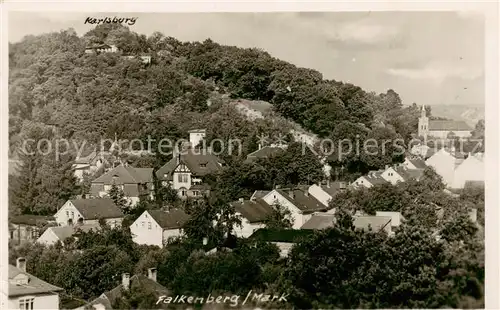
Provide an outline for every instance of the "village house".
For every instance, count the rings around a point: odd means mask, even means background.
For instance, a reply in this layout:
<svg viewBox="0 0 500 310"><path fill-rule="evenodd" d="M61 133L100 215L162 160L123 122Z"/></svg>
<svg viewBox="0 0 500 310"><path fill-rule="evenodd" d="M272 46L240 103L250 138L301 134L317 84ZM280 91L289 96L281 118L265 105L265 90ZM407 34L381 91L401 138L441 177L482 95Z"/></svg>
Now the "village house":
<svg viewBox="0 0 500 310"><path fill-rule="evenodd" d="M183 211L179 209L172 209L167 211L159 210L149 210L145 211L134 221L130 227L130 230L132 234L132 238L135 243L143 245L155 245L161 247L166 243L169 238L174 237L178 237L183 234L182 227L189 218L189 216Z"/></svg>
<svg viewBox="0 0 500 310"><path fill-rule="evenodd" d="M75 173L75 175L80 182L84 179L84 175L91 175L93 174L107 163L111 156L109 152L101 151L96 151L95 150L87 154L77 157L73 166Z"/></svg>
<svg viewBox="0 0 500 310"><path fill-rule="evenodd" d="M420 158L416 157L406 157L404 162L403 163L403 164L406 168L411 170L415 170L419 169L424 170L428 167L427 166L424 160Z"/></svg>
<svg viewBox="0 0 500 310"><path fill-rule="evenodd" d="M313 230L291 229L272 229L262 228L254 232L249 238L250 240L267 242L273 244L277 246L280 252L280 257L284 258L288 256L293 245L301 238L309 236L313 234Z"/></svg>
<svg viewBox="0 0 500 310"><path fill-rule="evenodd" d="M114 45L109 45L104 43L102 44L94 44L90 45L85 48L85 53L89 54L94 53L94 54L99 53L115 53L119 51L117 47Z"/></svg>
<svg viewBox="0 0 500 310"><path fill-rule="evenodd" d="M381 177L385 179L385 180L393 185L395 185L399 182L409 181L410 179L414 179L418 181L423 174L423 169L408 169L406 165L402 164L397 164L399 165L387 166L386 165L386 169L381 173Z"/></svg>
<svg viewBox="0 0 500 310"><path fill-rule="evenodd" d="M124 299L128 291L135 290L139 290L146 293L152 293L157 300L161 296L170 296L171 292L166 288L157 282L157 268L149 268L147 272L147 276L142 274L136 274L131 277L129 273L122 274L122 279L121 284L110 290L102 294L97 298L82 307L78 308L78 310L95 309L104 309L108 310L117 309L123 309L123 308L115 306Z"/></svg>
<svg viewBox="0 0 500 310"><path fill-rule="evenodd" d="M401 213L402 212L392 211L376 211L376 216L385 217L390 217L391 219L391 224L392 228L394 228L399 227L404 220L405 220Z"/></svg>
<svg viewBox="0 0 500 310"><path fill-rule="evenodd" d="M91 224L83 224L71 226L64 226L50 227L46 229L43 233L36 241L37 243L46 245L48 246L56 244L58 242L64 243L66 239L73 236L79 232L88 232L92 230L97 231L100 229L100 225L95 223Z"/></svg>
<svg viewBox="0 0 500 310"><path fill-rule="evenodd" d="M371 171L366 175L360 177L350 184L350 187L355 188L362 188L360 187L370 188L374 186L375 185L386 184L390 183L387 180L382 177L383 170L378 170L380 171Z"/></svg>
<svg viewBox="0 0 500 310"><path fill-rule="evenodd" d="M261 198L256 198L248 200L242 198L237 201L230 203L235 209L235 214L240 217L241 221L241 225L236 225L233 229L233 233L237 236L243 238L247 238L251 235L257 230L265 227L265 222L267 218L271 215L273 211L273 207L268 204Z"/></svg>
<svg viewBox="0 0 500 310"><path fill-rule="evenodd" d="M470 137L472 129L467 123L463 121L447 120L430 120L426 115L425 107L423 104L421 111L421 115L418 121L418 136L427 139L427 137L431 137L441 139L446 139L451 136L455 137L466 138Z"/></svg>
<svg viewBox="0 0 500 310"><path fill-rule="evenodd" d="M16 266L8 264L8 292L5 290L2 291L3 297L7 302L7 307L4 309L19 309L34 310L38 309L42 310L51 309L59 309L59 303L60 299L59 295L63 290L63 289L48 283L26 272L26 259L21 257L16 259Z"/></svg>
<svg viewBox="0 0 500 310"><path fill-rule="evenodd" d="M464 188L467 181L484 182L485 171L484 160L480 157L469 154L467 158L460 163L456 168L454 172L453 182L450 187L457 189Z"/></svg>
<svg viewBox="0 0 500 310"><path fill-rule="evenodd" d="M315 184L311 185L308 189L309 194L318 200L323 204L327 206L332 201L334 196L343 191L347 190L347 183L339 181L331 182L329 180L324 184Z"/></svg>
<svg viewBox="0 0 500 310"><path fill-rule="evenodd" d="M353 224L355 228L365 231L369 231L378 232L384 230L388 235L392 235L392 224L391 226L392 216L377 216L355 215L353 218ZM329 214L315 214L299 229L306 230L317 230L324 229L335 226L336 220L335 215Z"/></svg>
<svg viewBox="0 0 500 310"><path fill-rule="evenodd" d="M445 185L449 185L453 184L454 172L456 164L456 158L449 152L444 148L442 148L432 156L426 160L426 164L434 169L437 174L441 176Z"/></svg>
<svg viewBox="0 0 500 310"><path fill-rule="evenodd" d="M17 216L13 216L9 218L9 239L16 244L21 244L27 242L35 242L42 232L43 228L48 225L55 224L55 218L51 216L25 215L19 215Z"/></svg>
<svg viewBox="0 0 500 310"><path fill-rule="evenodd" d="M70 226L78 224L80 225L85 224L99 224L99 220L103 220L111 227L115 227L120 226L124 216L119 207L109 198L92 198L90 199L78 199L68 200L57 212L54 217L59 226Z"/></svg>
<svg viewBox="0 0 500 310"><path fill-rule="evenodd" d="M258 150L255 151L247 155L247 161L249 162L265 158L270 158L277 155L281 154L286 150L288 146L285 144L272 144L268 146L262 146L259 142L258 146Z"/></svg>
<svg viewBox="0 0 500 310"><path fill-rule="evenodd" d="M311 217L313 213L328 211L328 205L323 204L317 199L310 195L307 189L295 188L297 189L276 188L261 198L269 205L273 206L277 204L289 210L293 221L293 228L298 229Z"/></svg>
<svg viewBox="0 0 500 310"><path fill-rule="evenodd" d="M134 206L138 203L141 197L149 198L152 199L154 187L153 184L153 168L136 168L126 165L121 165L110 170L91 182L91 197L107 197L113 184L123 191L124 195L130 204Z"/></svg>
<svg viewBox="0 0 500 310"><path fill-rule="evenodd" d="M221 171L224 165L224 161L211 153L210 149L198 147L205 137L205 130L190 130L190 138L189 145L183 147L183 149L175 151L172 159L163 166L156 172L157 178L161 181L164 186L169 186L178 192L178 195L182 198L199 198L210 194L210 186L204 180L205 176Z"/></svg>

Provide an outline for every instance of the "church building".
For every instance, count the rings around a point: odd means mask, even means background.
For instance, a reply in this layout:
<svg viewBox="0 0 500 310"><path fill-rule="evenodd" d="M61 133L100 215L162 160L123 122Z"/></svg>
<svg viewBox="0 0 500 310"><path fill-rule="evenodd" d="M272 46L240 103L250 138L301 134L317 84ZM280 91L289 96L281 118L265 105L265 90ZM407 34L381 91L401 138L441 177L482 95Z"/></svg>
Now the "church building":
<svg viewBox="0 0 500 310"><path fill-rule="evenodd" d="M425 107L423 104L422 108L418 123L418 136L426 138L429 137L444 139L453 136L462 138L466 138L471 136L472 128L463 121L447 120L431 120L427 117Z"/></svg>

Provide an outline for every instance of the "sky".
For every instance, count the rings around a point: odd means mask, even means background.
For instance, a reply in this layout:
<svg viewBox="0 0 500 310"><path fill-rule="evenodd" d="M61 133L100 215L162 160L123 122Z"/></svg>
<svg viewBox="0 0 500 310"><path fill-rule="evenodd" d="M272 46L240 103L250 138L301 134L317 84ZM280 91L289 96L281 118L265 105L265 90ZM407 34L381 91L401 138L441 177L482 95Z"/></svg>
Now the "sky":
<svg viewBox="0 0 500 310"><path fill-rule="evenodd" d="M87 17L138 17L137 22L129 28L135 32L148 35L156 31L183 41L201 41L210 38L217 43L242 47L258 47L278 58L302 67L315 69L322 73L324 78L353 83L367 91L383 92L393 88L401 97L404 104L451 105L484 106L485 65L484 46L484 18L476 13L442 12L287 12L279 13L130 13L14 12L10 11L8 18L9 43L19 41L26 35L34 35L73 28L80 36L95 26L83 23Z"/></svg>

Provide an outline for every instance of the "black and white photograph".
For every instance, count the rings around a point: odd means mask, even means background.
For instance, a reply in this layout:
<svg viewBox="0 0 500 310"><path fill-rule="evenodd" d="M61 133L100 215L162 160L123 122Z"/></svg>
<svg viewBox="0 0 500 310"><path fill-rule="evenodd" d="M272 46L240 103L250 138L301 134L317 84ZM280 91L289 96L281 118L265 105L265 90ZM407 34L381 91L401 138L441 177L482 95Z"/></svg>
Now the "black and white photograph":
<svg viewBox="0 0 500 310"><path fill-rule="evenodd" d="M472 10L371 10L358 4L357 10L326 11L156 12L152 4L144 11L87 11L9 10L5 15L4 84L3 112L8 126L4 211L5 260L2 264L2 309L63 309L94 310L107 309L481 309L497 307L486 301L499 269L487 263L494 273L486 274L486 252L491 256L498 243L498 222L485 210L498 208L497 175L498 114L486 107L493 101L486 88L496 67L487 65L488 31L486 13ZM488 7L498 11L497 2Z"/></svg>

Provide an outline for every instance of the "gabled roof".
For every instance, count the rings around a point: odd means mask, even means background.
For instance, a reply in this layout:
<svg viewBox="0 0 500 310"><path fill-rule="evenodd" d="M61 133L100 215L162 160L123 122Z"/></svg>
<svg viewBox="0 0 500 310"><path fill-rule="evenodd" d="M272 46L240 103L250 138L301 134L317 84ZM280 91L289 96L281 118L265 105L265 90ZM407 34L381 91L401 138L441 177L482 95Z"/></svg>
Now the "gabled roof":
<svg viewBox="0 0 500 310"><path fill-rule="evenodd" d="M266 203L265 201L260 198L253 200L235 201L230 204L233 205L237 212L241 214L241 216L248 220L250 223L261 222L265 221L269 215L273 212L273 208Z"/></svg>
<svg viewBox="0 0 500 310"><path fill-rule="evenodd" d="M268 190L256 190L252 195L250 199L250 200L259 199L257 198L262 198L267 195L270 191Z"/></svg>
<svg viewBox="0 0 500 310"><path fill-rule="evenodd" d="M423 170L421 169L409 169L403 166L396 166L398 167L393 167L394 171L398 173L405 181L412 179L418 180L423 174Z"/></svg>
<svg viewBox="0 0 500 310"><path fill-rule="evenodd" d="M285 148L284 147L274 146L265 146L258 150L251 153L247 155L247 159L262 158L267 158L278 155L279 154L283 152L284 152Z"/></svg>
<svg viewBox="0 0 500 310"><path fill-rule="evenodd" d="M324 205L321 202L305 191L296 189L289 191L281 189L276 189L276 191L295 206L300 209L304 213L309 213L317 211L325 210L329 207ZM293 192L293 197L289 194Z"/></svg>
<svg viewBox="0 0 500 310"><path fill-rule="evenodd" d="M175 229L182 228L185 223L189 220L190 216L183 211L179 209L172 209L168 211L158 210L152 210L144 211L149 213L151 217L155 220L162 229Z"/></svg>
<svg viewBox="0 0 500 310"><path fill-rule="evenodd" d="M61 226L51 227L47 228L48 231L52 231L58 238L61 242L68 238L72 236L80 231L84 232L88 232L92 230L96 230L100 229L100 225L98 224L86 224L82 225L66 226Z"/></svg>
<svg viewBox="0 0 500 310"><path fill-rule="evenodd" d="M300 228L303 229L325 229L331 227L333 227L336 220L335 215L329 214L316 214L318 215L314 215Z"/></svg>
<svg viewBox="0 0 500 310"><path fill-rule="evenodd" d="M384 179L381 175L382 175L383 171L371 171L366 175L365 174L364 178L373 185L386 184L390 183Z"/></svg>
<svg viewBox="0 0 500 310"><path fill-rule="evenodd" d="M425 161L419 158L412 158L407 160L414 165L417 169L425 169L427 168L427 164L426 166Z"/></svg>
<svg viewBox="0 0 500 310"><path fill-rule="evenodd" d="M39 223L43 224L48 222L55 221L55 218L52 216L43 216L26 214L24 215L12 216L9 220L10 223L15 224L22 224L31 226L35 226Z"/></svg>
<svg viewBox="0 0 500 310"><path fill-rule="evenodd" d="M367 230L371 227L372 231L377 232L383 229L389 233L391 230L391 222L392 218L388 216L353 216L353 224L356 229ZM320 229L324 229L335 226L336 220L335 215L327 214L316 214L311 217L300 229L309 229L313 230Z"/></svg>
<svg viewBox="0 0 500 310"><path fill-rule="evenodd" d="M347 187L347 186L346 182L341 182L335 181L337 182L331 182L328 184L321 184L321 189L333 197L334 196Z"/></svg>
<svg viewBox="0 0 500 310"><path fill-rule="evenodd" d="M272 242L294 243L300 240L301 238L309 236L313 234L313 231L309 230L295 229L272 229L262 228L255 231L249 238L250 239Z"/></svg>
<svg viewBox="0 0 500 310"><path fill-rule="evenodd" d="M43 294L52 293L58 293L63 291L63 289L48 283L14 266L9 264L8 275L9 280L8 295L9 297L13 297L27 295ZM28 284L16 284L14 279L21 274L28 277Z"/></svg>
<svg viewBox="0 0 500 310"><path fill-rule="evenodd" d="M118 206L114 203L112 199L106 198L94 198L90 199L74 199L70 201L86 220L99 219L120 218L124 216L122 212Z"/></svg>
<svg viewBox="0 0 500 310"><path fill-rule="evenodd" d="M112 184L114 181L116 185L126 184L153 183L153 168L136 168L129 166L125 166L121 165L104 174L91 182L93 183L97 183ZM116 176L116 181L115 181L114 176Z"/></svg>
<svg viewBox="0 0 500 310"><path fill-rule="evenodd" d="M153 280L144 275L140 274L138 275L133 275L130 279L130 289L134 289L139 288L143 291L148 292L152 292L158 296L170 296L171 292L165 287ZM113 309L112 306L116 301L123 298L124 288L122 284L120 284L112 289L106 292L86 305L84 309L93 309L92 306L94 305L101 304L107 309Z"/></svg>
<svg viewBox="0 0 500 310"><path fill-rule="evenodd" d="M183 152L180 156L180 161L178 165L176 156L169 161L156 172L158 179L163 180L171 180L172 174L179 164L185 164L194 176L202 176L220 171L222 170L222 165L225 162L213 154L206 153L205 155L203 151L188 150ZM167 178L163 177L167 174Z"/></svg>
<svg viewBox="0 0 500 310"><path fill-rule="evenodd" d="M465 121L445 120L429 120L429 131L471 131L472 129Z"/></svg>

